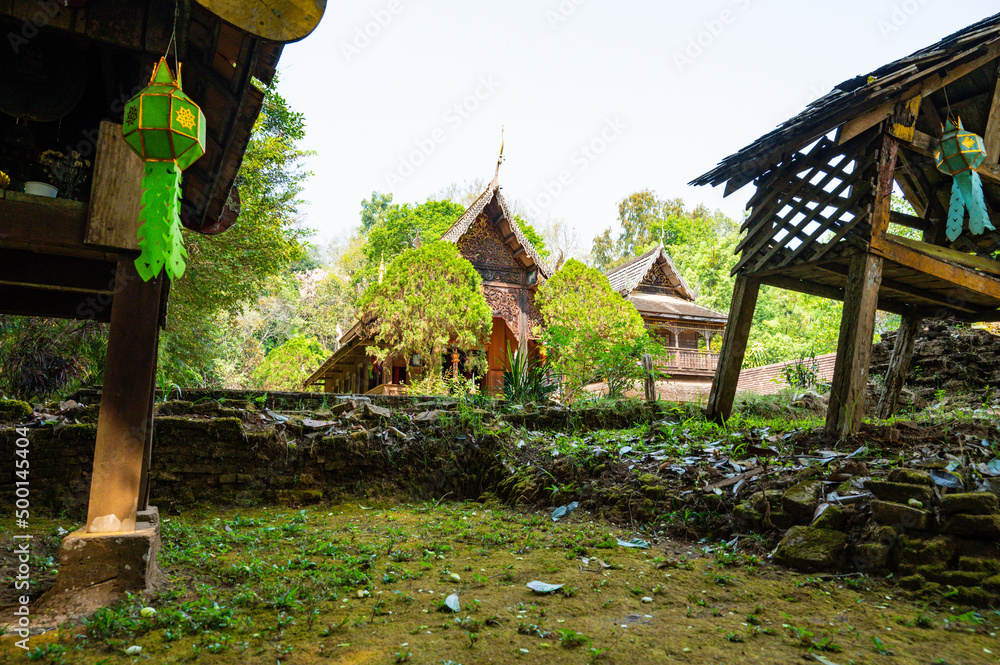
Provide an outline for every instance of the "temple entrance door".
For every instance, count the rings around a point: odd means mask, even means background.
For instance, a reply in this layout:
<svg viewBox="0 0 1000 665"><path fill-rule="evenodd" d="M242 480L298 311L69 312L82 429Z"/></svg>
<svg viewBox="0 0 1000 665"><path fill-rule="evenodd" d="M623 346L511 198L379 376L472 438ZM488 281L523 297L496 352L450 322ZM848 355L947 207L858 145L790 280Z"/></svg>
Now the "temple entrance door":
<svg viewBox="0 0 1000 665"><path fill-rule="evenodd" d="M511 331L504 319L494 316L487 356L488 365L485 378L484 390L491 393L501 393L503 389L503 372L506 365L508 343L512 351L517 349L518 341L516 337Z"/></svg>

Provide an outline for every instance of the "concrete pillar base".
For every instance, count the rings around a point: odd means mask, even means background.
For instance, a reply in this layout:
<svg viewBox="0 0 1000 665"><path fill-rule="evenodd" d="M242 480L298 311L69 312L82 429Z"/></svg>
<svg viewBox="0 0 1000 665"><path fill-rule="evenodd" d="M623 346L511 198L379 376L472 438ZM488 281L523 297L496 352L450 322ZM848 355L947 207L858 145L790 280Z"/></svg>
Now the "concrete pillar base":
<svg viewBox="0 0 1000 665"><path fill-rule="evenodd" d="M157 562L157 557L160 546L159 517L157 508L150 506L148 510L137 513L136 531L132 532L104 533L87 533L85 529L78 530L65 537L60 549L60 561L55 586L40 598L37 609L43 613L70 616L87 615L119 599L126 593L152 593L159 584L161 574Z"/></svg>

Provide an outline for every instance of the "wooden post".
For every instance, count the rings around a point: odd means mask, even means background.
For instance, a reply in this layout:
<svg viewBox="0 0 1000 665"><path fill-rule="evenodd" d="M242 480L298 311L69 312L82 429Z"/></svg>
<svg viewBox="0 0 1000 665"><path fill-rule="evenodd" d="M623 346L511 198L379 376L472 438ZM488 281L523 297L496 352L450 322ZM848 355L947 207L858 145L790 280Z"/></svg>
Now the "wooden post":
<svg viewBox="0 0 1000 665"><path fill-rule="evenodd" d="M865 251L860 251L851 256L844 295L844 303L836 359L826 423L826 435L843 438L856 433L863 419L879 289L881 285L883 258ZM883 136L877 159L876 184L870 209L870 242L877 242L884 238L889 223L891 198L898 145L897 139L888 133ZM898 133L898 125L912 124L915 117L908 114L905 107L897 107L896 119L903 121L889 126Z"/></svg>
<svg viewBox="0 0 1000 665"><path fill-rule="evenodd" d="M885 377L882 394L877 409L877 417L883 419L891 417L895 412L898 405L898 400L909 369L913 353L915 340L920 328L922 318L915 309L901 316L901 321Z"/></svg>
<svg viewBox="0 0 1000 665"><path fill-rule="evenodd" d="M136 273L133 253L122 253L118 262L112 308L94 461L87 525L87 532L107 530L134 531L136 512L142 498L140 492L145 490L143 472L148 470L146 459L147 441L152 432L152 404L163 284L162 276L145 283ZM114 515L121 525L119 529L93 527L95 519Z"/></svg>
<svg viewBox="0 0 1000 665"><path fill-rule="evenodd" d="M653 373L653 362L651 354L643 354L641 359L644 376L644 390L645 398L648 403L652 403L656 401L657 396L656 391L655 381Z"/></svg>
<svg viewBox="0 0 1000 665"><path fill-rule="evenodd" d="M851 257L847 279L835 366L826 423L826 434L841 438L849 436L857 431L863 418L878 293L882 276L882 258L865 252L858 252Z"/></svg>
<svg viewBox="0 0 1000 665"><path fill-rule="evenodd" d="M729 418L732 408L753 317L759 292L760 283L758 279L740 275L735 282L731 307L718 362L705 413L707 418L720 423Z"/></svg>

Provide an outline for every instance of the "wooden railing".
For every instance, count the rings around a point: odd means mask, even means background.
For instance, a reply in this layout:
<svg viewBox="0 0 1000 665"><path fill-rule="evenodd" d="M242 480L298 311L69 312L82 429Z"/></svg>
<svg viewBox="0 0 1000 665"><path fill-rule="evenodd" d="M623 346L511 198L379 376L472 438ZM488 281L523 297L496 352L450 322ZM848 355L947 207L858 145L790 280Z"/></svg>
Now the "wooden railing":
<svg viewBox="0 0 1000 665"><path fill-rule="evenodd" d="M719 357L719 352L668 347L669 359L657 363L660 369L668 372L672 370L677 371L689 371L703 373L715 372Z"/></svg>

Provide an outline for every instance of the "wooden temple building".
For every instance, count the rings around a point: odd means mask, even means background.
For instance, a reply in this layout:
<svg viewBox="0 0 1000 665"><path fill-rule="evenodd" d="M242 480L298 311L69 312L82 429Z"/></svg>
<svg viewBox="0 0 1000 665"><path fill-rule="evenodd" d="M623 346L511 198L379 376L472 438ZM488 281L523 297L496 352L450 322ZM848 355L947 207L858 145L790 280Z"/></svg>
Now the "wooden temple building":
<svg viewBox="0 0 1000 665"><path fill-rule="evenodd" d="M605 273L613 289L631 302L637 309L651 335L665 346L670 354L669 359L659 367L670 375L671 380L700 381L714 376L719 356L718 351L728 316L696 304L694 295L661 244Z"/></svg>
<svg viewBox="0 0 1000 665"><path fill-rule="evenodd" d="M155 373L159 330L164 324L169 285L163 276L143 282L134 266L143 163L123 142L121 122L125 102L148 83L153 66L169 50L171 68L176 54L182 66L184 91L201 107L207 121L206 154L183 173L182 222L188 229L205 234L221 233L237 221L240 197L234 183L265 95L258 85L271 82L284 43L306 36L322 17L325 2L295 0L271 2L272 10L261 11L257 3L216 0L78 0L74 2L0 1L0 31L5 37L0 53L0 168L12 181L0 190L0 314L93 319L110 323L86 533L82 537L102 535L94 531L116 531L114 544L134 532L148 503ZM40 180L39 154L50 149L68 154L75 150L89 163L76 201L21 192L23 181ZM155 564L155 550L143 558L142 566Z"/></svg>
<svg viewBox="0 0 1000 665"><path fill-rule="evenodd" d="M533 300L539 283L550 276L550 270L517 223L501 193L499 183L495 178L482 194L444 234L441 239L456 245L461 255L470 261L482 278L484 295L493 312L492 329L483 370L479 375L482 390L495 392L502 389L507 349L521 348L533 352L542 320ZM373 331L359 321L341 337L337 351L303 382L306 389L318 383L325 392L361 394L399 394L417 359L399 358L379 365L366 349L373 343ZM466 350L454 349L447 358L439 359L444 367L456 367L460 373L471 374L466 368ZM435 362L420 358L420 363Z"/></svg>
<svg viewBox="0 0 1000 665"><path fill-rule="evenodd" d="M691 185L724 185L727 195L751 183L755 188L739 245L734 296L706 415L718 420L729 417L760 286L765 284L844 301L844 306L826 427L829 435L844 437L857 431L863 418L876 308L902 315L902 323L886 379L878 415L892 414L912 353L914 338L921 318L953 317L967 322L1000 321L1000 231L974 235L967 229L952 243L944 233L953 179L936 168L934 152L945 118L960 116L965 128L985 138L987 158L978 168L990 217L999 229L1000 217L1000 13L968 27L921 51L844 82L770 133L722 161L716 168L692 181ZM900 214L890 209L891 195L898 189L916 212L916 216ZM919 231L922 240L907 239L893 232L893 224Z"/></svg>

